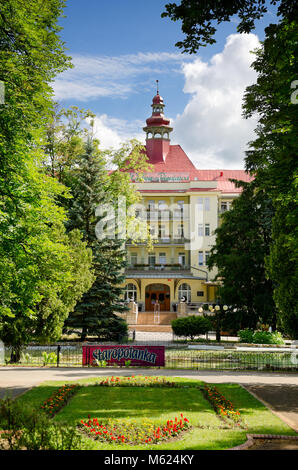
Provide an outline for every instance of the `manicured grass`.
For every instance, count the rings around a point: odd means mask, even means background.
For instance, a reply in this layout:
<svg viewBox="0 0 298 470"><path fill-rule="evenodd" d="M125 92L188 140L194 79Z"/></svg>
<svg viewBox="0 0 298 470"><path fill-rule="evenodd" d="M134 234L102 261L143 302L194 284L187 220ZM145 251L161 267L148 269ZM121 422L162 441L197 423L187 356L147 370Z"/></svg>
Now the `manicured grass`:
<svg viewBox="0 0 298 470"><path fill-rule="evenodd" d="M170 379L180 383L181 388L127 387L109 387L91 386L99 380L94 378L79 381L83 385L90 385L82 388L54 418L55 421L66 422L70 424L76 424L90 416L104 421L110 418L140 422L145 419L149 419L157 425L161 425L169 419L173 419L181 413L188 418L192 427L190 431L183 433L181 438L174 440L152 445L135 445L102 443L88 439L90 449L115 449L198 450L220 450L230 448L245 442L247 433L262 433L295 435L294 431L285 424L244 389L236 384L225 384L215 385L219 392L232 402L235 408L239 410L243 419L247 425L247 429L235 428L229 428L218 417L209 403L198 388L203 384L195 380L177 378ZM65 382L47 382L23 395L19 400L36 408Z"/></svg>

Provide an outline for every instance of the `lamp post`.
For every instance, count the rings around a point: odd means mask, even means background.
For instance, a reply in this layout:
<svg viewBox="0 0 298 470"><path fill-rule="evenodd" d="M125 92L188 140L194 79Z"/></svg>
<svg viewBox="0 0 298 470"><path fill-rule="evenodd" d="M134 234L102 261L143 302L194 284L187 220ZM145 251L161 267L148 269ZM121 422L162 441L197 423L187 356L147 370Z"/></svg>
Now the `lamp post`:
<svg viewBox="0 0 298 470"><path fill-rule="evenodd" d="M221 330L221 323L222 311L224 311L228 310L227 304L222 306L221 304L217 303L214 307L211 305L209 305L208 309L211 315L212 313L215 318L216 337L216 341L220 342L221 338L220 334ZM205 311L204 310L201 306L198 310L199 313L203 313Z"/></svg>

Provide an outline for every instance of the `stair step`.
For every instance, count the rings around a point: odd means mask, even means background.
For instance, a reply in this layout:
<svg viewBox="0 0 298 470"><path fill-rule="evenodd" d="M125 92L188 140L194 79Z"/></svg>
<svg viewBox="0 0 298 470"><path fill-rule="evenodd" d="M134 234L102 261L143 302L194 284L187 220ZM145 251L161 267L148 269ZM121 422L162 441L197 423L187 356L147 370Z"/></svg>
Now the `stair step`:
<svg viewBox="0 0 298 470"><path fill-rule="evenodd" d="M138 315L137 325L154 325L154 312L139 312ZM160 312L159 315L159 324L162 325L171 325L172 320L176 319L177 317L177 313L171 312Z"/></svg>
<svg viewBox="0 0 298 470"><path fill-rule="evenodd" d="M172 329L170 325L160 325L154 324L156 325L128 325L129 330L132 330L144 332L172 332Z"/></svg>

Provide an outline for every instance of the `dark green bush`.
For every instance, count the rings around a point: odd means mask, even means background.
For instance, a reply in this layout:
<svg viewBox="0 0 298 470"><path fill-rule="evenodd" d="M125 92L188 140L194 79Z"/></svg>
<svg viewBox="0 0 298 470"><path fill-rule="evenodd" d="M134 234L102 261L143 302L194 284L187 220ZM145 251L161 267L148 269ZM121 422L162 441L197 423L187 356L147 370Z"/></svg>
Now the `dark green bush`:
<svg viewBox="0 0 298 470"><path fill-rule="evenodd" d="M283 344L284 342L282 336L279 332L275 332L263 331L259 330L255 331L247 329L243 330L240 330L238 333L239 339L240 337L240 342L244 343L261 344Z"/></svg>
<svg viewBox="0 0 298 470"><path fill-rule="evenodd" d="M211 321L207 318L200 316L193 316L186 317L180 318L172 321L172 327L173 331L176 336L190 337L192 339L197 336L205 334L212 329L212 325Z"/></svg>
<svg viewBox="0 0 298 470"><path fill-rule="evenodd" d="M97 337L99 341L118 341L122 338L128 336L128 326L125 320L118 318L111 318L103 320L98 321L97 325L94 329L94 333Z"/></svg>
<svg viewBox="0 0 298 470"><path fill-rule="evenodd" d="M15 450L25 449L26 450L84 450L84 446L83 439L76 429L76 428L63 423L53 423L51 419L41 412L22 405L17 401L7 398L0 401L0 427L8 432L3 433L0 440L0 449Z"/></svg>
<svg viewBox="0 0 298 470"><path fill-rule="evenodd" d="M250 329L239 330L238 334L240 341L240 342L245 343L253 343L253 339L254 331Z"/></svg>

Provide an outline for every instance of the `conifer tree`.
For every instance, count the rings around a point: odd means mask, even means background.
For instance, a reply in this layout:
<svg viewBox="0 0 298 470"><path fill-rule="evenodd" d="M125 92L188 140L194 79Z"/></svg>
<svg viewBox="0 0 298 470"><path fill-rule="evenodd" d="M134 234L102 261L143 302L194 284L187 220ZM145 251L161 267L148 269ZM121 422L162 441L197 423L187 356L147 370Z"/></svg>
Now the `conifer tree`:
<svg viewBox="0 0 298 470"><path fill-rule="evenodd" d="M76 306L75 310L68 318L65 324L66 331L80 331L82 341L87 335L95 336L103 340L116 340L127 332L127 326L123 319L116 315L116 312L121 313L128 309L121 300L122 289L118 286L125 280L122 274L125 263L125 253L122 249L122 241L117 239L109 239L97 240L95 231L96 223L100 220L96 215L96 210L99 205L109 202L113 196L106 191L106 184L108 175L104 153L99 151L98 142L89 136L85 145L85 151L79 160L74 176L72 189L73 197L69 213L68 229L77 228L82 232L83 238L92 250L93 256L93 271L96 279L89 291L84 294L82 299Z"/></svg>

